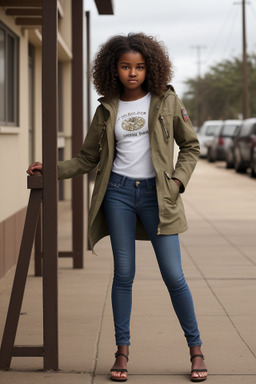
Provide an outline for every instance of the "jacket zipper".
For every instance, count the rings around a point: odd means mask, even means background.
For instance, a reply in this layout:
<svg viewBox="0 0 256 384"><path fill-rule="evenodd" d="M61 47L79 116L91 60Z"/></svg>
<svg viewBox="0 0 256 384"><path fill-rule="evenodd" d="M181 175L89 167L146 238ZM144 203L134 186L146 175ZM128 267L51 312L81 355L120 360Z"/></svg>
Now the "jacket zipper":
<svg viewBox="0 0 256 384"><path fill-rule="evenodd" d="M164 119L161 114L159 117L161 128L162 126L162 129L165 141L166 141L167 143L170 138L169 132L165 125L164 120Z"/></svg>
<svg viewBox="0 0 256 384"><path fill-rule="evenodd" d="M168 180L171 180L171 177L167 171L164 171L164 173Z"/></svg>
<svg viewBox="0 0 256 384"><path fill-rule="evenodd" d="M106 130L107 126L107 124L104 120L103 124L103 128L99 139L98 146L99 144L99 152L103 151L102 150L103 140Z"/></svg>

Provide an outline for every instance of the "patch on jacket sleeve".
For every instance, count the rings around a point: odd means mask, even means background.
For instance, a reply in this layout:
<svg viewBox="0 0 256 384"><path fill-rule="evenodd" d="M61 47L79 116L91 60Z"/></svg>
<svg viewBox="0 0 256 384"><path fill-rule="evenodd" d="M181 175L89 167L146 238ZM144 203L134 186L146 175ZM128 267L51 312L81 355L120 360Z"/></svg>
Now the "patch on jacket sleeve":
<svg viewBox="0 0 256 384"><path fill-rule="evenodd" d="M182 112L182 116L185 122L187 122L189 120L189 116L186 110L187 109L182 109L181 112Z"/></svg>

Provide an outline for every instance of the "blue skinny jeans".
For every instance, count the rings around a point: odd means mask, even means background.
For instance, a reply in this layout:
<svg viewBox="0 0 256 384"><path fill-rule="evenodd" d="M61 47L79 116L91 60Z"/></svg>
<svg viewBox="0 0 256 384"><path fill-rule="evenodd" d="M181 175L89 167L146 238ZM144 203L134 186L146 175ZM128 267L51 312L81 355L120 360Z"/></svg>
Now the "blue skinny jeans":
<svg viewBox="0 0 256 384"><path fill-rule="evenodd" d="M137 217L141 220L152 243L157 259L161 274L169 292L173 306L186 338L189 347L198 346L202 344L200 337L191 294L182 270L180 248L178 235L156 235L159 220L155 178L147 179L135 179L116 174L112 172L104 199L104 209L111 240L114 260L114 273L112 289L112 304L115 329L116 346L130 345L130 320L132 304L132 289L135 273L135 233Z"/></svg>

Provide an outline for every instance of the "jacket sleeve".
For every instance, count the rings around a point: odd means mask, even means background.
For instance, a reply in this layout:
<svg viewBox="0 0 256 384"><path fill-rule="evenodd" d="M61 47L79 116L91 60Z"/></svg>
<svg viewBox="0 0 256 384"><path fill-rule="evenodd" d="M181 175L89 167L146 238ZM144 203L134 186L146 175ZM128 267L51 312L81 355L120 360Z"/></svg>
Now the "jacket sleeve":
<svg viewBox="0 0 256 384"><path fill-rule="evenodd" d="M183 186L180 191L182 193L185 189L192 174L198 160L200 152L200 147L198 139L195 131L184 106L176 95L176 101L174 119L174 138L179 148L179 151L177 161L174 172L172 177L178 179L182 182Z"/></svg>
<svg viewBox="0 0 256 384"><path fill-rule="evenodd" d="M71 178L75 176L87 173L97 166L100 157L99 148L100 135L102 134L103 130L103 126L104 120L102 110L102 105L99 105L96 111L81 149L79 153L76 156L69 160L63 161L58 161L58 179L66 179Z"/></svg>

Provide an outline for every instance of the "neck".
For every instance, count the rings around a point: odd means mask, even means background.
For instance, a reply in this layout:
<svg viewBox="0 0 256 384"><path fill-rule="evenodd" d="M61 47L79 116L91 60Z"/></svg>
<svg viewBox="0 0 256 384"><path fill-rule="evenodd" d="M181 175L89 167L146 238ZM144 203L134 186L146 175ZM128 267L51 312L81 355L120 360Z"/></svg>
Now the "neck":
<svg viewBox="0 0 256 384"><path fill-rule="evenodd" d="M139 99L145 96L147 93L146 91L139 89L141 90L129 90L125 89L121 95L120 98L121 101L134 101Z"/></svg>

